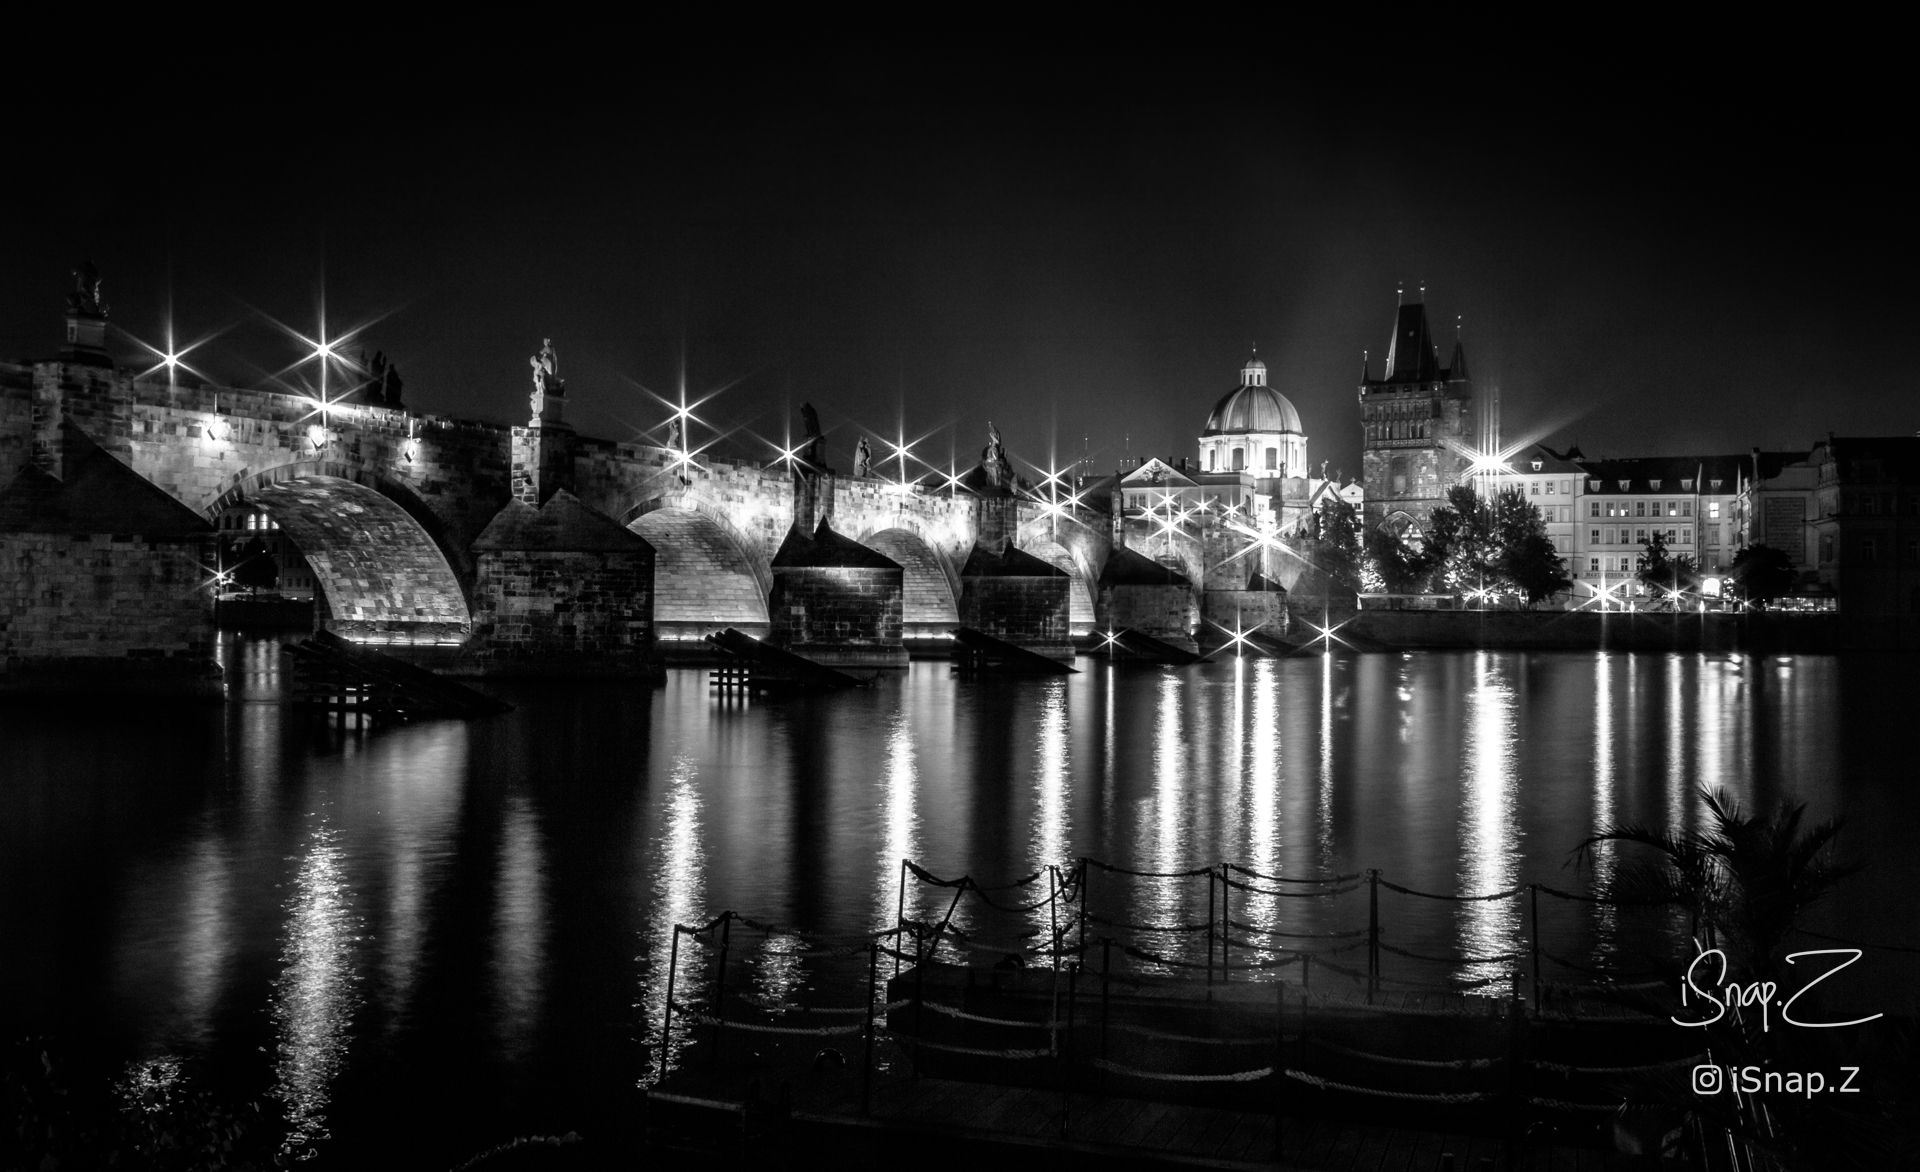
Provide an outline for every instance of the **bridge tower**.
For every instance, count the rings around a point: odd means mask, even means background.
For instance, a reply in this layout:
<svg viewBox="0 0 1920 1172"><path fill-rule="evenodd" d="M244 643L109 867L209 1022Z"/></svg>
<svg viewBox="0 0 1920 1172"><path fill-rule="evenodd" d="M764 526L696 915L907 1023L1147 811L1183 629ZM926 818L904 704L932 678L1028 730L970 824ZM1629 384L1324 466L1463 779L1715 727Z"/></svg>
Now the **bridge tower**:
<svg viewBox="0 0 1920 1172"><path fill-rule="evenodd" d="M1469 467L1473 392L1462 345L1457 337L1449 366L1440 367L1423 301L1399 306L1382 378L1374 379L1365 361L1358 391L1363 428L1363 472L1366 520L1399 533L1420 529Z"/></svg>

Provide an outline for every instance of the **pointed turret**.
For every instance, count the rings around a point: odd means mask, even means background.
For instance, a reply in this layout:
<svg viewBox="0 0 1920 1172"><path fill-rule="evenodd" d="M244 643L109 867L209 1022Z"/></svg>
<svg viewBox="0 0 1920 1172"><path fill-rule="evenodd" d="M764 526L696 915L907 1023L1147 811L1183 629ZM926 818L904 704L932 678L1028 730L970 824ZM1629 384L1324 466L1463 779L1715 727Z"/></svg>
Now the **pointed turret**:
<svg viewBox="0 0 1920 1172"><path fill-rule="evenodd" d="M1440 377L1436 350L1432 338L1423 302L1400 305L1396 318L1396 323L1387 358L1383 381L1387 383L1422 383L1432 381Z"/></svg>
<svg viewBox="0 0 1920 1172"><path fill-rule="evenodd" d="M1446 376L1450 381L1470 378L1462 341L1457 338L1452 354Z"/></svg>

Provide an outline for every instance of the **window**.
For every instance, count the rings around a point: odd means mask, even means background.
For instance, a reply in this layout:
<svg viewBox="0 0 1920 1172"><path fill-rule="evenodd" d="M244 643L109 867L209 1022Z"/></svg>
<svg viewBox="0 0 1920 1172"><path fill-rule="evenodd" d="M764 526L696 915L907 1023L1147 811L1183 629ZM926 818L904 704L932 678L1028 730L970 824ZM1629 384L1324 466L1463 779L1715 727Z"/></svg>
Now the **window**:
<svg viewBox="0 0 1920 1172"><path fill-rule="evenodd" d="M1648 542L1648 530L1644 529L1639 529L1634 532L1636 532L1635 543L1644 544Z"/></svg>
<svg viewBox="0 0 1920 1172"><path fill-rule="evenodd" d="M1535 472L1540 472L1543 468L1543 461L1536 457L1531 462L1531 469Z"/></svg>
<svg viewBox="0 0 1920 1172"><path fill-rule="evenodd" d="M1210 449L1207 454L1207 470L1210 472L1217 470L1217 449Z"/></svg>
<svg viewBox="0 0 1920 1172"><path fill-rule="evenodd" d="M1601 517L1601 505L1599 501L1592 501L1590 504L1590 517Z"/></svg>
<svg viewBox="0 0 1920 1172"><path fill-rule="evenodd" d="M1860 548L1863 561L1871 563L1877 560L1877 543L1875 538L1862 538Z"/></svg>
<svg viewBox="0 0 1920 1172"><path fill-rule="evenodd" d="M1539 495L1540 491L1540 486L1536 481L1529 484L1530 494L1533 495Z"/></svg>
<svg viewBox="0 0 1920 1172"><path fill-rule="evenodd" d="M1601 480L1597 478L1590 478L1588 482L1589 486L1589 491L1596 492L1600 491L1601 487Z"/></svg>
<svg viewBox="0 0 1920 1172"><path fill-rule="evenodd" d="M1820 560L1823 564L1833 562L1834 538L1830 535L1823 535L1820 540Z"/></svg>
<svg viewBox="0 0 1920 1172"><path fill-rule="evenodd" d="M1564 495L1571 495L1571 481L1565 480L1560 481L1560 492Z"/></svg>
<svg viewBox="0 0 1920 1172"><path fill-rule="evenodd" d="M1721 502L1717 501L1708 502L1708 518L1716 520L1721 517Z"/></svg>
<svg viewBox="0 0 1920 1172"><path fill-rule="evenodd" d="M1235 471L1243 471L1245 468L1245 459L1246 453L1244 449L1236 447L1232 452L1232 469Z"/></svg>
<svg viewBox="0 0 1920 1172"><path fill-rule="evenodd" d="M1694 491L1694 480L1691 478L1684 478L1680 481L1683 492L1690 492Z"/></svg>
<svg viewBox="0 0 1920 1172"><path fill-rule="evenodd" d="M1644 517L1646 514L1646 502L1642 501L1634 501L1635 511L1634 515L1638 517Z"/></svg>
<svg viewBox="0 0 1920 1172"><path fill-rule="evenodd" d="M1601 530L1597 528L1591 530L1591 536L1590 540L1596 545L1601 543Z"/></svg>
<svg viewBox="0 0 1920 1172"><path fill-rule="evenodd" d="M1692 517L1692 501L1683 501L1681 504L1681 517Z"/></svg>
<svg viewBox="0 0 1920 1172"><path fill-rule="evenodd" d="M1649 481L1650 488L1655 491L1660 491L1662 484L1662 479L1653 479Z"/></svg>
<svg viewBox="0 0 1920 1172"><path fill-rule="evenodd" d="M1590 561L1590 572L1599 572L1601 569L1601 559L1597 557L1593 557L1589 559Z"/></svg>

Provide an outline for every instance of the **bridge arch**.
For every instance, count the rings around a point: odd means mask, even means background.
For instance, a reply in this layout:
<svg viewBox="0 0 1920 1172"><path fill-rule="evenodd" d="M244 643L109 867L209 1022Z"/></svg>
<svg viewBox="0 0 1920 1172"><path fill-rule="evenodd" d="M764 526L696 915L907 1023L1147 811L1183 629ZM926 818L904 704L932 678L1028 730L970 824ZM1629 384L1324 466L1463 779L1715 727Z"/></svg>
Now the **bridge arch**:
<svg viewBox="0 0 1920 1172"><path fill-rule="evenodd" d="M403 488L346 463L296 462L240 476L201 511L211 520L230 508L246 505L265 509L308 562L325 607L325 626L339 633L362 638L446 639L465 635L471 626L467 587L436 530L441 528L428 509Z"/></svg>
<svg viewBox="0 0 1920 1172"><path fill-rule="evenodd" d="M696 641L730 626L760 637L768 633L772 577L770 563L721 511L693 493L653 498L631 509L622 521L654 546L654 623L657 640L668 643Z"/></svg>
<svg viewBox="0 0 1920 1172"><path fill-rule="evenodd" d="M1021 549L1066 572L1071 579L1069 590L1069 630L1075 637L1094 630L1096 620L1095 595L1097 576L1083 555L1043 533L1038 536L1021 542Z"/></svg>
<svg viewBox="0 0 1920 1172"><path fill-rule="evenodd" d="M859 542L898 563L903 568L903 621L908 637L940 637L959 624L960 583L957 569L927 538L916 523L903 517L899 522L887 528L869 532L859 537Z"/></svg>

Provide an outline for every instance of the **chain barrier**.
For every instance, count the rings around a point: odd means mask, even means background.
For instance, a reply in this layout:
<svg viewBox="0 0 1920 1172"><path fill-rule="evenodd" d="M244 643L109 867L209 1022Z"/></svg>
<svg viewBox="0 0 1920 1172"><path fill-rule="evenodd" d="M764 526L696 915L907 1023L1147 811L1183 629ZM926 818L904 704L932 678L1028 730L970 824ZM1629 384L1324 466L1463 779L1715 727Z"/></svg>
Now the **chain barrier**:
<svg viewBox="0 0 1920 1172"><path fill-rule="evenodd" d="M1363 885L1356 883L1320 891L1307 891L1293 892L1261 887L1228 877L1222 880L1228 886L1236 890L1276 898L1316 899L1337 897L1358 889Z"/></svg>
<svg viewBox="0 0 1920 1172"><path fill-rule="evenodd" d="M1241 921L1229 918L1226 922L1230 927L1267 936L1295 939L1337 939L1368 936L1370 929L1364 927L1350 930L1312 933L1293 932L1264 928ZM1237 947L1242 945L1235 941Z"/></svg>
<svg viewBox="0 0 1920 1172"><path fill-rule="evenodd" d="M1224 867L1231 871L1237 871L1264 882L1307 884L1339 884L1357 881L1364 877L1364 871L1317 878L1296 878L1267 874L1255 870L1235 863L1224 863Z"/></svg>
<svg viewBox="0 0 1920 1172"><path fill-rule="evenodd" d="M1489 1092L1426 1093L1382 1090L1338 1082L1303 1072L1287 1069L1282 1073L1287 1077L1321 1090L1336 1090L1341 1092L1402 1100L1460 1105L1495 1100L1498 1096Z"/></svg>
<svg viewBox="0 0 1920 1172"><path fill-rule="evenodd" d="M1531 1059L1527 1064L1537 1069L1563 1075L1597 1075L1608 1076L1643 1073L1689 1066L1696 1066L1706 1061L1706 1054L1695 1055L1660 1062L1622 1066L1600 1067L1571 1065Z"/></svg>
<svg viewBox="0 0 1920 1172"><path fill-rule="evenodd" d="M1355 1049L1315 1037L1311 1042L1314 1047L1378 1063L1419 1068L1461 1070L1484 1070L1493 1068L1505 1062L1505 1056L1447 1060L1405 1058Z"/></svg>
<svg viewBox="0 0 1920 1172"><path fill-rule="evenodd" d="M1402 894L1440 901L1459 902L1488 902L1502 900L1516 896L1526 890L1525 885L1518 886L1508 891L1468 896L1425 892L1399 885L1384 879L1379 879L1379 886Z"/></svg>
<svg viewBox="0 0 1920 1172"><path fill-rule="evenodd" d="M1439 956L1418 953L1379 942L1377 948L1407 958L1433 963L1464 966L1471 965L1508 963L1525 958L1529 954L1524 951L1510 952L1489 957Z"/></svg>
<svg viewBox="0 0 1920 1172"><path fill-rule="evenodd" d="M1274 1067L1264 1067L1251 1070L1219 1074L1183 1074L1151 1071L1127 1066L1101 1058L1092 1058L1090 1063L1093 1067L1110 1073L1156 1081L1187 1083L1215 1083L1230 1082L1241 1083L1258 1081L1274 1076Z"/></svg>
<svg viewBox="0 0 1920 1172"><path fill-rule="evenodd" d="M995 1049L959 1046L934 1042L892 1030L891 1035L895 1041L912 1047L967 1056L1024 1060L1053 1057L1053 1052L1045 1049Z"/></svg>

